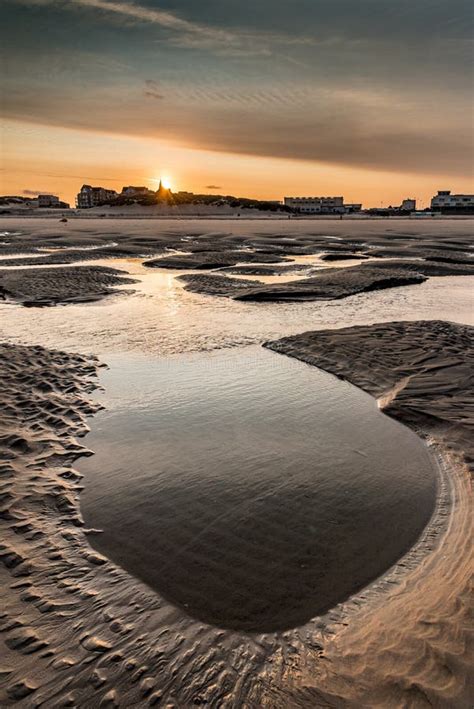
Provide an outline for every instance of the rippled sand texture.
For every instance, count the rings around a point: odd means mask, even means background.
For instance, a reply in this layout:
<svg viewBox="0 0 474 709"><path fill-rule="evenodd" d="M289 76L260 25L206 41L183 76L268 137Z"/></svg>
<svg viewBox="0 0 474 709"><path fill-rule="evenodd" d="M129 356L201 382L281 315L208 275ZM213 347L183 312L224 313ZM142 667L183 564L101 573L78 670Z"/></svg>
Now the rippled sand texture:
<svg viewBox="0 0 474 709"><path fill-rule="evenodd" d="M84 399L92 389L97 360L33 347L3 345L0 349L2 452L2 580L5 590L1 630L6 649L2 664L1 706L106 706L227 707L410 706L469 707L467 683L469 654L465 592L468 578L469 536L466 478L462 471L453 480L456 506L447 509L449 527L443 536L430 525L417 546L394 569L356 597L298 629L282 633L250 636L216 629L186 617L91 549L85 535L98 532L84 529L78 510L79 476L71 467L75 458L85 452L72 437L86 433L84 419L98 408ZM413 347L419 350L425 325L416 337L416 326L404 341L401 359L409 363ZM400 326L392 331L392 347L401 352ZM381 363L377 374L385 387L387 372ZM453 337L451 355L460 340Z"/></svg>
<svg viewBox="0 0 474 709"><path fill-rule="evenodd" d="M469 470L474 466L474 329L445 322L426 322L394 323L331 331L305 333L267 344L270 348L308 362L345 378L376 396L386 413L406 422L445 450L455 465L451 483L453 487L453 508L448 531L437 549L391 593L386 595L376 608L363 609L347 628L337 633L326 649L325 661L297 663L301 678L284 698L273 696L270 706L311 706L321 700L330 703L335 696L342 706L404 706L471 707L473 702L472 673L474 658L472 638L472 598L470 586L472 567L472 505Z"/></svg>
<svg viewBox="0 0 474 709"><path fill-rule="evenodd" d="M308 263L308 276L274 283L240 282L223 275L185 275L186 289L203 294L224 295L247 301L281 301L334 300L376 290L421 284L430 276L474 275L471 234L463 223L439 224L439 235L423 234L423 226L409 221L399 223L407 232L396 233L389 227L371 223L345 225L326 222L277 225L266 222L259 223L222 221L219 226L227 231L205 231L210 222L188 223L158 222L151 220L112 220L76 219L59 227L51 220L4 220L5 225L19 225L20 231L13 233L4 230L0 245L1 266L0 279L0 295L19 294L18 300L31 304L75 301L82 289L84 299L96 299L109 292L106 287L120 282L118 277L93 267L37 269L33 267L58 266L102 259L142 257L147 268L195 271L206 271L246 264L289 264L297 257L320 256L320 266L332 262L346 262L347 268L328 268L312 273ZM18 269L32 266L32 271ZM2 270L16 269L8 274ZM310 233L317 228L320 233Z"/></svg>
<svg viewBox="0 0 474 709"><path fill-rule="evenodd" d="M203 705L221 709L309 707L472 707L468 683L472 649L467 623L471 526L467 466L473 459L470 431L474 399L471 375L472 330L444 323L382 324L301 336L274 347L347 378L381 400L384 410L420 431L443 456L448 468L437 517L428 526L417 545L384 576L342 605L294 630L256 635L220 630L191 619L92 549L87 540L100 531L84 529L79 510L80 475L72 467L76 458L86 452L76 439L87 431L85 420L98 406L86 399L96 384L97 359L30 346L0 345L0 500L2 608L0 614L2 644L0 706L39 707L160 706L177 709ZM29 279L37 278L33 298L18 298L19 302L37 301L47 292L50 302L67 302L67 307L22 309L8 293L0 306L0 329L4 340L104 354L126 351L167 354L260 342L301 331L386 321L441 317L471 323L470 286L472 272L472 222L406 223L297 223L173 222L146 220L79 220L60 225L50 220L2 220L2 227L16 234L0 235L2 279L12 278L21 295ZM308 276L322 254L381 258L384 268L429 276L426 283L351 296L343 300L264 304L188 293L172 271L145 267L141 262L167 252L226 254L239 268L241 250L306 264ZM138 281L133 295L126 284L119 295L102 299L119 281L120 273L87 280L100 302L89 304L72 303L70 296L87 295L77 263L106 267L120 265ZM36 276L13 273L34 263ZM244 289L255 274L239 273ZM358 268L383 268L371 258ZM229 278L214 284L217 292L227 288ZM40 277L39 268L52 270Z"/></svg>
<svg viewBox="0 0 474 709"><path fill-rule="evenodd" d="M90 548L85 535L98 532L83 528L78 505L80 475L71 467L75 459L87 451L72 438L86 433L85 418L98 409L85 398L94 386L92 380L97 368L96 359L33 347L0 345L0 396L1 436L2 516L1 578L4 591L1 618L2 650L0 705L28 707L123 707L164 706L172 708L206 705L214 707L246 707L246 698L261 686L260 674L276 648L276 636L248 636L217 630L186 617ZM285 647L285 653L296 652L297 634L291 633L280 639L278 647ZM319 647L312 632L311 647Z"/></svg>
<svg viewBox="0 0 474 709"><path fill-rule="evenodd" d="M20 303L26 306L46 306L61 303L76 303L96 301L114 292L114 286L125 284L134 283L133 279L125 277L127 274L113 268L98 266L79 266L74 268L51 269L47 268L40 269L36 268L4 270L0 272L0 298Z"/></svg>

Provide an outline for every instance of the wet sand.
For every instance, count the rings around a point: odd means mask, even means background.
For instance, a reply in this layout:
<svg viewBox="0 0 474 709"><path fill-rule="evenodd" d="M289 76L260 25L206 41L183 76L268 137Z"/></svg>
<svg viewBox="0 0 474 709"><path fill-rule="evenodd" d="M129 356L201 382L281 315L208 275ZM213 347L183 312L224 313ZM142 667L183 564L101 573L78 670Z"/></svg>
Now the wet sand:
<svg viewBox="0 0 474 709"><path fill-rule="evenodd" d="M427 278L420 273L391 269L363 269L360 265L348 268L320 270L314 277L294 280L276 285L267 285L257 281L249 281L212 274L201 275L193 274L179 276L186 284L186 288L194 292L210 295L220 295L229 296L239 300L262 302L269 302L321 300L325 301L341 299L361 293L423 283Z"/></svg>
<svg viewBox="0 0 474 709"><path fill-rule="evenodd" d="M445 398L446 380L430 357L433 344L444 338L437 352L449 345L447 367L471 363L465 347L470 330L438 322L434 327L417 323L404 326L366 328L373 340L381 336L389 362L360 357L357 371L369 381L372 369L382 392L393 391L393 361L405 376L421 367L421 355L434 373L431 389L420 379L415 391L424 390L431 407L443 411L442 435L425 423L424 433L445 456L450 468L436 516L416 546L389 573L342 605L294 630L262 635L244 635L207 626L182 614L89 547L87 536L101 533L83 528L79 508L80 476L71 465L85 451L73 438L86 433L85 418L98 409L88 399L98 363L94 359L31 347L3 346L0 352L2 411L3 544L3 580L7 591L1 629L7 650L3 664L4 689L1 699L4 706L20 700L22 706L157 706L180 707L206 703L218 707L401 706L469 707L470 699L468 682L471 653L467 621L470 529L469 506L462 458L467 452L464 435L458 435L472 411L472 389L466 392L467 379L450 379L450 396ZM349 352L365 338L356 330L330 333L336 342L348 342ZM303 347L318 336L303 337ZM466 401L467 407L461 415L458 403ZM272 347L290 350L286 342ZM389 397L392 413L396 398Z"/></svg>
<svg viewBox="0 0 474 709"><path fill-rule="evenodd" d="M349 225L326 222L279 225L269 222L256 223L242 221L227 231L206 230L206 223L190 223L186 229L170 221L158 225L152 220L121 221L117 220L76 220L59 225L52 219L4 220L5 229L0 241L0 293L29 305L98 300L112 291L115 284L124 283L122 275L103 268L72 265L102 259L140 257L145 267L181 271L209 271L225 268L238 268L234 273L252 275L250 266L255 263L254 275L265 274L262 265L275 264L275 274L291 273L291 266L307 266L307 272L301 271L301 277L277 283L248 282L209 273L200 276L192 273L182 276L189 290L196 293L232 297L243 301L278 302L339 299L370 291L423 283L429 276L474 275L474 261L469 223L459 222L453 234L442 224L436 226L440 235L422 232L428 226L402 221L396 226L407 230L398 233L390 226L374 223L361 225L353 222ZM321 264L347 262L347 267L311 271L310 257L318 255ZM69 268L34 270L34 267L69 265ZM307 256L308 264L292 263L293 258ZM280 233L286 229L295 234L290 239ZM350 266L356 259L363 262Z"/></svg>
<svg viewBox="0 0 474 709"><path fill-rule="evenodd" d="M220 629L191 618L97 552L89 544L101 531L84 528L79 505L82 478L73 465L78 456L88 453L76 440L87 432L86 418L97 412L98 404L90 395L97 383L97 359L32 346L0 345L1 489L2 581L6 591L1 619L2 650L0 705L26 707L97 706L239 707L426 707L462 709L472 706L472 648L468 615L472 528L468 470L472 463L472 329L446 322L414 322L383 324L305 334L272 342L270 346L347 379L377 398L384 411L416 430L440 459L440 491L436 511L417 543L384 575L345 602L295 628L262 634ZM122 225L84 220L81 224L56 225L53 220L26 220L19 236L1 235L0 257L24 254L32 261L45 256L41 249L60 249L54 268L21 269L0 262L2 282L9 272L20 301L38 305L48 302L70 303L64 309L64 340L77 329L75 317L93 317L73 301L105 296L124 276L119 272L83 277L79 263L81 248L88 255L139 254L142 259L176 251L190 253L242 250L310 261L311 254L337 253L378 256L355 268L384 268L430 280L412 290L428 287L432 276L472 273L470 224L461 223L453 233L442 224L353 225L329 224L291 225L292 237L282 239L275 224L237 225L232 232L211 233L207 224L159 226L133 222ZM49 343L59 338L44 312L19 309L12 299L2 307L21 319L20 337L31 340L25 315L35 314L30 330ZM361 298L364 319L374 322L370 307L378 293L347 296L342 303ZM285 320L293 306L306 313L306 303L276 304ZM120 342L106 326L104 351ZM87 351L89 341L75 335L79 350ZM124 306L133 299L129 289L121 292ZM265 318L266 304L250 303ZM330 310L330 325L336 327L338 311ZM232 345L246 341L243 329L239 340L233 334ZM217 310L224 299L209 299ZM233 279L220 274L224 288ZM412 292L409 286L389 292ZM193 347L180 337L180 347ZM12 334L17 326L7 317Z"/></svg>
<svg viewBox="0 0 474 709"><path fill-rule="evenodd" d="M0 270L0 298L9 301L20 303L25 306L33 307L54 305L60 303L92 302L100 299L115 292L114 286L134 283L134 279L126 278L127 274L116 269L97 266L79 266L74 268L50 268L8 269Z"/></svg>
<svg viewBox="0 0 474 709"><path fill-rule="evenodd" d="M446 322L424 321L407 323L403 322L331 331L311 332L265 344L269 348L317 366L353 383L377 397L383 411L412 427L441 452L451 469L449 482L454 491L448 529L439 546L391 593L373 609L363 609L347 628L338 633L326 650L325 663L304 663L300 685L284 699L275 698L275 706L310 706L314 702L331 702L335 695L343 706L417 706L468 707L473 704L472 671L474 659L471 622L473 606L471 590L473 524L472 515L471 477L474 466L474 329Z"/></svg>

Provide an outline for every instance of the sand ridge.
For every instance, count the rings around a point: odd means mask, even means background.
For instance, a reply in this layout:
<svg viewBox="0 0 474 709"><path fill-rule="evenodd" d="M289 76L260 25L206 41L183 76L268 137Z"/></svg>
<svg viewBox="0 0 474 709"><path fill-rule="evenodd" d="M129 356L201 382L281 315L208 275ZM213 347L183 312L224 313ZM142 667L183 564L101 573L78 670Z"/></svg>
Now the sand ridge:
<svg viewBox="0 0 474 709"><path fill-rule="evenodd" d="M184 282L187 290L208 295L218 295L232 297L237 300L265 302L316 300L334 300L361 293L388 288L423 283L427 278L416 272L407 272L401 269L396 270L379 268L375 269L363 269L360 265L348 268L319 270L314 277L300 279L275 285L229 277L218 274L185 274L177 277Z"/></svg>
<svg viewBox="0 0 474 709"><path fill-rule="evenodd" d="M26 306L47 306L62 303L90 302L95 301L115 292L114 286L135 283L134 279L128 278L124 272L112 268L97 266L80 266L76 267L52 268L37 268L0 270L0 297L6 300L14 301Z"/></svg>
<svg viewBox="0 0 474 709"><path fill-rule="evenodd" d="M440 546L374 609L362 609L346 628L338 632L326 648L324 661L306 661L299 665L301 677L284 699L275 696L273 706L348 706L471 707L473 702L472 675L474 660L471 619L472 611L471 576L473 559L472 546L472 504L470 471L474 466L474 328L439 321L392 323L302 334L265 344L271 349L295 357L348 380L377 397L383 411L413 427L451 461L449 481L453 490L453 504L448 529Z"/></svg>

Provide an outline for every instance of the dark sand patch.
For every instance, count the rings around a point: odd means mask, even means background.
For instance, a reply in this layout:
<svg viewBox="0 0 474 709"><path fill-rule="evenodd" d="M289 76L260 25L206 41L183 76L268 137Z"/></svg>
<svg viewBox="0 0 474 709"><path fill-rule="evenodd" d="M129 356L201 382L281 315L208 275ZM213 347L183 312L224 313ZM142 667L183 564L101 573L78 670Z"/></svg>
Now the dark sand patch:
<svg viewBox="0 0 474 709"><path fill-rule="evenodd" d="M53 253L46 254L29 257L27 256L0 260L0 267L5 268L9 267L51 265L68 264L93 260L113 258L127 258L146 257L157 253L161 250L157 247L150 249L140 246L117 247L113 245L109 247L95 248L87 250L73 249L62 249Z"/></svg>
<svg viewBox="0 0 474 709"><path fill-rule="evenodd" d="M466 251L458 251L449 248L449 245L443 245L443 247L435 250L430 248L428 244L413 244L409 249L405 248L401 249L392 247L378 248L371 250L370 254L378 258L402 258L411 257L422 258L430 261L463 264L474 267L474 256Z"/></svg>
<svg viewBox="0 0 474 709"><path fill-rule="evenodd" d="M359 293L421 283L427 278L417 273L410 273L399 270L370 269L369 267L354 266L350 268L322 270L314 277L277 285L266 285L238 293L235 298L240 300L259 301L332 300L348 297Z"/></svg>
<svg viewBox="0 0 474 709"><path fill-rule="evenodd" d="M0 295L5 299L10 299L26 306L45 306L63 303L71 303L95 301L115 292L114 286L137 282L133 279L127 278L123 272L115 269L98 266L80 266L73 268L53 268L0 270Z"/></svg>
<svg viewBox="0 0 474 709"><path fill-rule="evenodd" d="M227 266L231 266L241 262L256 262L277 263L287 259L274 256L262 254L252 253L248 251L241 252L237 251L233 252L214 252L204 251L182 256L169 256L144 262L145 266L153 268L164 268L176 270L191 269L213 269Z"/></svg>
<svg viewBox="0 0 474 709"><path fill-rule="evenodd" d="M359 293L382 289L422 283L427 278L419 273L394 269L386 270L382 268L371 269L356 266L349 268L320 269L315 276L275 285L235 278L214 274L199 275L193 274L183 274L178 278L185 282L187 290L207 295L227 296L239 300L275 302L275 301L332 300L344 298Z"/></svg>
<svg viewBox="0 0 474 709"><path fill-rule="evenodd" d="M432 276L436 277L474 275L474 266L468 263L455 263L426 261L421 259L417 260L391 259L384 259L380 261L372 261L366 264L361 264L360 268L368 268L373 269L380 268L385 270L392 269L398 271L408 271L421 274L428 277Z"/></svg>

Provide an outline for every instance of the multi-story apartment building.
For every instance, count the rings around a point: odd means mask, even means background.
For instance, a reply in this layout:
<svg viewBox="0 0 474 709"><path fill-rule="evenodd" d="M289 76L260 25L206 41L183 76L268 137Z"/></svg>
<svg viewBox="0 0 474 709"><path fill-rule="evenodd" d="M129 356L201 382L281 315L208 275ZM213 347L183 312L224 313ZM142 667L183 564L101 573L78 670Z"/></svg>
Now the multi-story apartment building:
<svg viewBox="0 0 474 709"><path fill-rule="evenodd" d="M58 196L50 194L39 194L37 200L38 198L38 208L69 208L69 204L66 203L60 200Z"/></svg>
<svg viewBox="0 0 474 709"><path fill-rule="evenodd" d="M474 195L456 194L452 194L448 189L443 191L438 191L437 195L431 199L431 209L437 210L445 208L470 209L474 209Z"/></svg>
<svg viewBox="0 0 474 709"><path fill-rule="evenodd" d="M303 213L344 213L344 208L343 197L284 197L284 205Z"/></svg>
<svg viewBox="0 0 474 709"><path fill-rule="evenodd" d="M153 191L148 188L144 186L124 186L121 192L121 196L128 197L137 197L144 196L149 194L153 194Z"/></svg>
<svg viewBox="0 0 474 709"><path fill-rule="evenodd" d="M289 207L301 213L312 214L343 214L349 212L361 211L362 204L352 204L344 205L344 199L341 195L337 197L285 197L284 202L285 206Z"/></svg>
<svg viewBox="0 0 474 709"><path fill-rule="evenodd" d="M114 190L109 190L102 187L95 187L88 185L83 185L76 199L77 208L90 208L102 205L112 201L118 197L118 193Z"/></svg>
<svg viewBox="0 0 474 709"><path fill-rule="evenodd" d="M38 206L43 208L48 207L54 207L58 205L60 201L58 196L50 194L39 194L38 197Z"/></svg>

